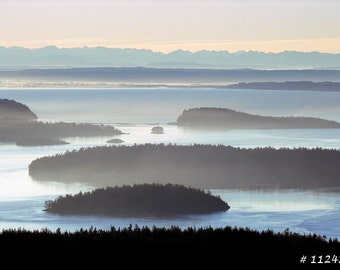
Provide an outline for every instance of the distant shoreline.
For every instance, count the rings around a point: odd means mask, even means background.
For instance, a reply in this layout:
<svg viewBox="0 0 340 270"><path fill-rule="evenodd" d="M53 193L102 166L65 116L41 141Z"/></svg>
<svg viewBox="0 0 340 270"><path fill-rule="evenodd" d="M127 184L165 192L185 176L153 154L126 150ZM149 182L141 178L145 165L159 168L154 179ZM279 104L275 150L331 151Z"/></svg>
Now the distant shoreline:
<svg viewBox="0 0 340 270"><path fill-rule="evenodd" d="M82 68L30 69L11 71L0 71L0 88L87 88L91 87L108 88L121 88L130 87L139 88L162 87L171 88L178 87L182 88L186 87L205 88L237 88L244 87L248 89L252 87L264 89L268 89L268 84L272 84L271 88L281 87L288 89L296 90L300 88L310 90L330 90L340 91L340 70L316 70L312 69L296 70L233 69L160 68L133 67L86 67Z"/></svg>
<svg viewBox="0 0 340 270"><path fill-rule="evenodd" d="M142 84L124 83L126 84L108 83L84 83L82 82L78 84L77 82L61 84L53 84L46 82L46 84L38 83L40 84L31 85L35 83L29 82L31 83L24 83L19 85L9 84L5 87L0 84L0 91L15 90L67 90L71 89L80 90L98 90L96 89L105 90L132 89L149 89L159 90L166 89L180 89L178 88L187 89L215 89L241 91L243 90L278 91L302 91L325 92L340 92L340 83L336 82L330 82L334 85L330 87L325 87L322 89L317 89L318 86L322 87L325 82L308 82L308 84L313 84L313 86L309 88L306 86L298 88L293 86L291 87L287 87L284 82L280 83L276 82L242 83L222 84ZM277 87L272 86L270 85L277 85ZM303 81L295 81L299 83Z"/></svg>

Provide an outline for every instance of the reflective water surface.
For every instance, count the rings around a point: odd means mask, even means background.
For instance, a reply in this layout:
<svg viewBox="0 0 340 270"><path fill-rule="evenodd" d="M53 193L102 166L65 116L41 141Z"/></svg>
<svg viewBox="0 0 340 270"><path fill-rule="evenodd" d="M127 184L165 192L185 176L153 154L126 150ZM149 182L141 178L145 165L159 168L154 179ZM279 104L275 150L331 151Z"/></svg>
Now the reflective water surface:
<svg viewBox="0 0 340 270"><path fill-rule="evenodd" d="M323 130L205 130L182 128L166 123L175 121L183 109L204 106L225 107L253 113L269 115L294 115L315 116L340 121L340 93L297 91L272 91L197 89L127 89L98 90L0 90L0 98L14 99L28 105L41 119L49 121L69 121L113 124L127 134L119 135L126 145L145 143L208 144L221 144L239 147L317 147L338 149L340 145L340 129ZM315 233L331 237L340 237L340 190L335 188L326 190L212 190L213 194L221 196L231 207L227 212L201 216L185 216L169 219L133 218L82 217L78 216L66 217L44 213L44 202L59 195L91 190L92 186L78 183L70 184L33 181L28 174L28 166L31 161L39 157L91 146L107 145L106 141L112 137L97 137L93 138L65 138L69 145L39 147L19 147L12 144L0 144L0 228L17 228L38 229L46 227L52 229L75 230L92 226L107 229L111 226L122 227L130 224L167 226L176 225L183 227L192 226L239 226L262 230L271 229L279 232L287 228L302 233ZM165 134L151 134L151 128L156 124L164 126Z"/></svg>

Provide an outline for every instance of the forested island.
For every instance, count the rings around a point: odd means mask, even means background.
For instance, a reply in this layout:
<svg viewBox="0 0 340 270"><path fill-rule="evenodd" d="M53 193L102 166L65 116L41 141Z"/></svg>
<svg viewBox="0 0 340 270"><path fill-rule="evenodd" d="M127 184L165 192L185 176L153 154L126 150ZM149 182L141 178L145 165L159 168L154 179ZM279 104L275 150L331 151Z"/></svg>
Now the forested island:
<svg viewBox="0 0 340 270"><path fill-rule="evenodd" d="M16 143L17 146L43 146L58 145L62 145L69 144L69 143L62 140L49 137L24 137L17 140Z"/></svg>
<svg viewBox="0 0 340 270"><path fill-rule="evenodd" d="M84 193L80 193L73 195L60 196L56 199L52 201L50 200L45 202L45 211L63 215L92 215L115 216L120 216L157 217L165 217L192 214L209 214L219 212L227 211L229 208L228 204L218 197L212 195L202 190L192 188L188 188L181 185L176 185L168 184L164 185L156 184L141 184L130 186L126 185L119 187L118 186L99 189Z"/></svg>
<svg viewBox="0 0 340 270"><path fill-rule="evenodd" d="M46 261L53 262L53 266L63 267L72 265L77 269L82 265L86 270L90 266L95 269L104 268L113 263L124 263L124 267L137 265L147 267L154 266L158 268L165 262L168 267L175 268L179 265L190 267L197 266L197 268L204 266L208 269L212 267L217 268L224 264L260 266L267 265L271 267L278 264L287 266L302 265L300 260L303 256L307 256L304 264L311 265L314 256L314 263L318 262L319 256L323 255L322 259L323 263L327 259L324 255L331 255L329 264L338 264L338 258L340 251L340 242L335 239L326 240L322 237L314 234L304 235L293 233L288 230L282 232L264 231L255 231L248 228L233 228L229 227L217 228L196 228L190 227L183 229L174 226L170 228L158 227L141 227L129 225L129 227L119 228L112 227L106 231L94 228L82 229L72 232L58 230L54 231L46 229L30 231L23 229L15 229L5 230L0 233L0 249L3 263L8 262L15 266L20 262L26 265L38 266L37 257L45 263ZM21 260L16 259L19 252Z"/></svg>
<svg viewBox="0 0 340 270"><path fill-rule="evenodd" d="M207 189L222 188L307 188L334 187L340 187L340 151L317 148L313 149L302 148L290 149L286 148L276 149L270 147L250 149L219 145L194 145L188 146L156 144L147 144L143 145L97 147L91 148L83 148L79 150L37 159L31 162L29 166L29 174L33 179L44 181L87 182L99 187L140 183L170 183Z"/></svg>
<svg viewBox="0 0 340 270"><path fill-rule="evenodd" d="M278 117L254 115L229 109L225 108L192 108L194 109L184 110L177 120L176 125L183 127L211 127L216 128L239 129L310 129L333 128L340 128L340 123L333 121L318 118L306 117Z"/></svg>
<svg viewBox="0 0 340 270"><path fill-rule="evenodd" d="M19 142L26 138L53 138L57 139L69 137L82 136L108 136L122 134L121 130L116 129L112 126L106 125L97 125L85 123L47 122L38 121L38 116L25 105L12 100L4 99L0 99L0 142Z"/></svg>

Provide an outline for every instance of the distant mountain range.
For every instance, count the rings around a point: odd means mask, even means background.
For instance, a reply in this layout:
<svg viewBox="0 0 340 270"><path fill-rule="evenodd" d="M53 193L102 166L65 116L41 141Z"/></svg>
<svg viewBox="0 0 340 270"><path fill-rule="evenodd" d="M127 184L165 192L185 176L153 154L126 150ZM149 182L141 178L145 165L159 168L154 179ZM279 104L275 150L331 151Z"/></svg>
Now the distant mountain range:
<svg viewBox="0 0 340 270"><path fill-rule="evenodd" d="M334 54L315 52L303 52L287 51L279 53L267 53L254 51L230 53L227 51L209 51L205 50L194 52L179 50L169 53L154 52L150 50L136 49L123 49L99 47L67 48L58 48L54 46L50 46L37 49L30 49L19 47L0 47L0 70L15 70L35 68L59 68L82 67L144 67L167 68L198 68L221 69L237 69L241 68L264 69L340 69L340 54Z"/></svg>

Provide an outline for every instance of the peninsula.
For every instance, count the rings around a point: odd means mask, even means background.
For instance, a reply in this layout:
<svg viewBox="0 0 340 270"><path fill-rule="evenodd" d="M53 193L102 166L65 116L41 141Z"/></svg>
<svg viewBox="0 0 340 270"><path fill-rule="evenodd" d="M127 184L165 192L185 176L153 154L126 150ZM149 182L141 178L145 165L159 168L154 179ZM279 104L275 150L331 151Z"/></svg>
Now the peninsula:
<svg viewBox="0 0 340 270"><path fill-rule="evenodd" d="M13 100L4 99L0 99L0 142L5 142L14 143L19 141L19 144L29 138L34 140L36 145L38 138L41 143L43 139L44 141L43 145L50 138L58 139L62 138L80 136L86 137L87 136L109 136L122 134L121 130L116 129L112 126L108 125L97 125L85 123L47 122L38 121L37 115L29 109L29 107ZM47 144L51 143L50 139Z"/></svg>
<svg viewBox="0 0 340 270"><path fill-rule="evenodd" d="M61 145L70 144L60 139L56 139L51 137L22 137L16 141L16 145L19 146L44 146L57 145Z"/></svg>
<svg viewBox="0 0 340 270"><path fill-rule="evenodd" d="M224 108L192 108L194 109L184 110L177 120L176 125L183 127L209 127L216 128L239 129L310 129L333 128L340 128L340 123L324 119L309 117L279 117L255 115Z"/></svg>
<svg viewBox="0 0 340 270"><path fill-rule="evenodd" d="M3 121L32 121L38 119L37 115L31 111L29 107L21 103L17 102L13 100L5 99L0 99L0 124L2 120Z"/></svg>

